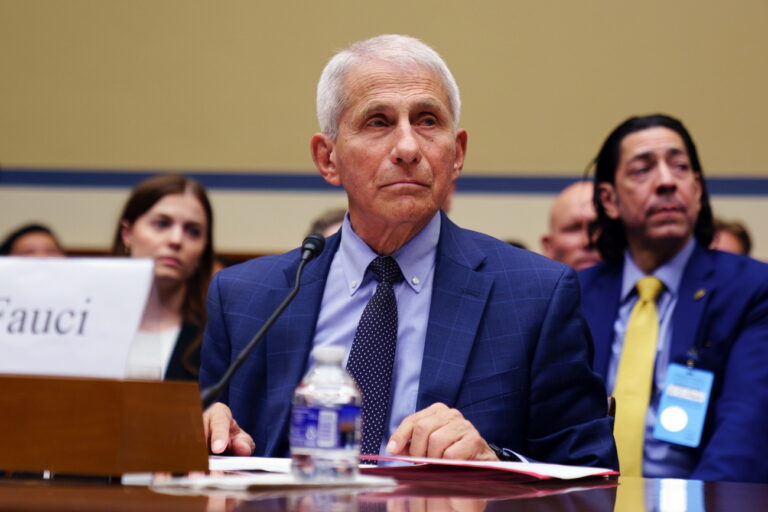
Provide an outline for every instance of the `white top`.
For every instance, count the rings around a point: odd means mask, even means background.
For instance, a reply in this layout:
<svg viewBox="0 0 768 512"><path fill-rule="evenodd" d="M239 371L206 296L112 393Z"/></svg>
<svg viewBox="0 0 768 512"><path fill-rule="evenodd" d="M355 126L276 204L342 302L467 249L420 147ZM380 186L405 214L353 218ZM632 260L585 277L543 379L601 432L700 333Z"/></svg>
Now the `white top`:
<svg viewBox="0 0 768 512"><path fill-rule="evenodd" d="M162 380L170 360L177 339L181 330L181 326L159 332L145 332L139 331L135 336L129 352L126 370L126 379Z"/></svg>

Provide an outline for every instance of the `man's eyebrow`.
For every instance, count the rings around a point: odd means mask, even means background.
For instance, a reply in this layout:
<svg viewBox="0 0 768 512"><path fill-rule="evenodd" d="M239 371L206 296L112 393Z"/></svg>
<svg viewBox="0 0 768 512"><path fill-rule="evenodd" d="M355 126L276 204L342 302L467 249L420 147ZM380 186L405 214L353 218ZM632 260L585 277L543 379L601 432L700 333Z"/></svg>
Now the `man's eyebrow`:
<svg viewBox="0 0 768 512"><path fill-rule="evenodd" d="M629 159L629 163L630 162L637 160L645 160L649 159L653 156L652 152L648 151L648 152L639 153L639 154L633 156Z"/></svg>
<svg viewBox="0 0 768 512"><path fill-rule="evenodd" d="M446 106L441 102L436 100L430 99L421 100L414 104L413 109L420 112L427 111L433 112L436 111L447 111Z"/></svg>
<svg viewBox="0 0 768 512"><path fill-rule="evenodd" d="M686 151L680 148L671 148L667 150L667 155L672 156L677 156L679 155L688 156Z"/></svg>
<svg viewBox="0 0 768 512"><path fill-rule="evenodd" d="M391 107L385 103L377 101L375 101L368 104L361 110L360 115L363 117L367 117L372 114L381 112L387 110Z"/></svg>
<svg viewBox="0 0 768 512"><path fill-rule="evenodd" d="M665 153L666 156L675 156L682 155L687 156L687 152L681 148L673 147L666 150ZM649 159L655 155L651 150L646 152L640 153L631 157L629 160L630 161Z"/></svg>

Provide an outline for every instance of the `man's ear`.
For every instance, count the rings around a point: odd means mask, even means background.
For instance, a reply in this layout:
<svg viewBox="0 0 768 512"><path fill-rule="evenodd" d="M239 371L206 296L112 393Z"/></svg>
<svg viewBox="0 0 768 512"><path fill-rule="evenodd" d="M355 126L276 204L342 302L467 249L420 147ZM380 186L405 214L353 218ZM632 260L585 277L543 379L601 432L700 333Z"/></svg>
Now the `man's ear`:
<svg viewBox="0 0 768 512"><path fill-rule="evenodd" d="M600 183L598 186L599 199L608 217L614 220L619 219L619 211L617 201L617 197L615 189L613 185L609 183Z"/></svg>
<svg viewBox="0 0 768 512"><path fill-rule="evenodd" d="M322 177L330 184L334 186L340 186L341 182L336 164L335 143L325 134L321 133L317 133L312 136L310 143L312 158Z"/></svg>
<svg viewBox="0 0 768 512"><path fill-rule="evenodd" d="M458 129L456 135L456 152L452 176L454 181L458 178L463 168L466 154L468 136L467 131L463 129Z"/></svg>
<svg viewBox="0 0 768 512"><path fill-rule="evenodd" d="M543 255L549 258L553 258L551 243L551 235L545 235L541 237L540 243L542 247Z"/></svg>

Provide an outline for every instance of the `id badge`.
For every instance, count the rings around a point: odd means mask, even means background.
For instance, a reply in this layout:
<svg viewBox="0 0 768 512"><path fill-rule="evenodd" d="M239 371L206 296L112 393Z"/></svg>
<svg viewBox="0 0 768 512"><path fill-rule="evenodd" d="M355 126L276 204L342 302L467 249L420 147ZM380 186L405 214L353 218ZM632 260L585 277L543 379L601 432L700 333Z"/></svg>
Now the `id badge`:
<svg viewBox="0 0 768 512"><path fill-rule="evenodd" d="M679 364L672 364L668 367L665 387L659 403L656 424L654 430L654 437L660 440L690 447L697 447L700 443L714 376L711 371L687 367Z"/></svg>

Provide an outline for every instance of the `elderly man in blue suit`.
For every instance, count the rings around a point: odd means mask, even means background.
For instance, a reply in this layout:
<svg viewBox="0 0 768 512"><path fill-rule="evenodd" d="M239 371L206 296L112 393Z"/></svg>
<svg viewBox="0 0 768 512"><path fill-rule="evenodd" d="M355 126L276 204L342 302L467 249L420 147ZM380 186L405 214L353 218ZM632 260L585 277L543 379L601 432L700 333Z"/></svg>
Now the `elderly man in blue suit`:
<svg viewBox="0 0 768 512"><path fill-rule="evenodd" d="M768 265L743 257L708 249L713 235L712 213L701 166L693 140L681 122L664 114L629 118L610 134L596 158L595 194L597 246L605 262L580 273L584 299L584 310L595 340L595 369L605 377L608 390L617 395L615 433L622 473L646 476L768 482L768 438L764 430L768 422ZM656 283L655 298L647 301L646 311L654 310L655 320L644 327L641 322L644 283Z"/></svg>
<svg viewBox="0 0 768 512"><path fill-rule="evenodd" d="M397 306L397 332L385 426L371 453L483 460L514 459L514 452L548 462L615 467L616 458L602 381L590 370L591 340L580 310L578 280L570 268L492 238L456 227L440 210L463 166L468 134L458 126L460 107L458 88L444 61L430 47L411 37L386 35L359 42L330 59L318 84L318 116L322 131L311 138L312 157L325 181L344 188L348 197L348 214L339 233L329 237L325 251L307 265L299 295L252 354L215 405L204 414L211 451L286 457L292 392L313 360L313 348L334 344L354 353L357 325L378 284L369 264L383 255L393 258L404 278L393 285ZM208 303L208 325L202 352L201 384L213 384L291 288L299 259L295 250L285 255L263 257L220 272L211 286ZM364 445L368 425L363 386Z"/></svg>

